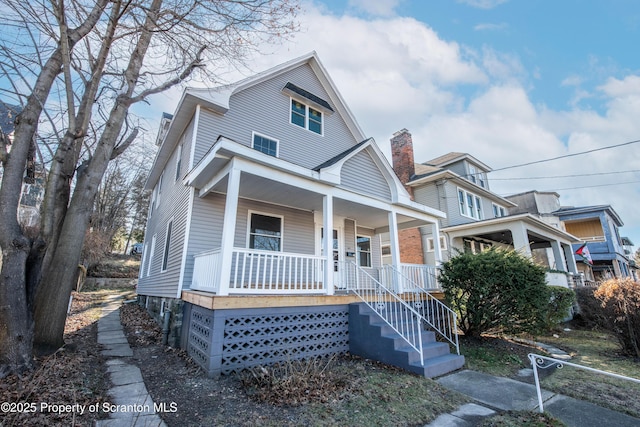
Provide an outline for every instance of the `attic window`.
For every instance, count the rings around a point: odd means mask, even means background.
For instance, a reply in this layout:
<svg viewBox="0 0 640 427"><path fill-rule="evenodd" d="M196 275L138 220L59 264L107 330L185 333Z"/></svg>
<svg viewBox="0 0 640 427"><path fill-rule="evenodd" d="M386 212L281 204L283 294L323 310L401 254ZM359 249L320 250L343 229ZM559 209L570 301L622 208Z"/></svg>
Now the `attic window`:
<svg viewBox="0 0 640 427"><path fill-rule="evenodd" d="M322 119L323 113L312 108L294 99L291 99L291 123L297 125L322 136Z"/></svg>
<svg viewBox="0 0 640 427"><path fill-rule="evenodd" d="M334 113L334 111L328 102L321 98L293 84L288 82L283 89L283 93L284 93L294 98L298 98L302 102L309 104L313 107L328 114Z"/></svg>

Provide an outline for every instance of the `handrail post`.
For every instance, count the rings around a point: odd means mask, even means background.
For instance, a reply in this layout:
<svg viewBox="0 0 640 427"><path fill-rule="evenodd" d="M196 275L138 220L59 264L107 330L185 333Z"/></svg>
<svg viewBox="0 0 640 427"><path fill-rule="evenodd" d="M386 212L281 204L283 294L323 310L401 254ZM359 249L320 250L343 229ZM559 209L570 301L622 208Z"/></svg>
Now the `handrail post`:
<svg viewBox="0 0 640 427"><path fill-rule="evenodd" d="M538 372L537 367L537 363L535 359L535 355L533 354L528 354L528 356L532 365L536 387L536 389L539 405L539 412L542 413L544 412L543 406L543 402Z"/></svg>

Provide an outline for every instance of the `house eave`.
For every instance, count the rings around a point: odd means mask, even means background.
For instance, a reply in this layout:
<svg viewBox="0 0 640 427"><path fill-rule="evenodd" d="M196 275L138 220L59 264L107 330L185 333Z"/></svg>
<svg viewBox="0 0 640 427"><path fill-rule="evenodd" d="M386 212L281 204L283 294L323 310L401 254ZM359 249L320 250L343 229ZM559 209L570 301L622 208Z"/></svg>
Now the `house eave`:
<svg viewBox="0 0 640 427"><path fill-rule="evenodd" d="M406 184L409 186L415 188L425 184L441 180L450 180L454 182L458 185L462 186L471 191L479 194L506 207L515 207L517 204L507 199L497 195L496 194L477 184L472 182L449 170L445 170L424 176L418 177Z"/></svg>
<svg viewBox="0 0 640 427"><path fill-rule="evenodd" d="M485 227L501 224L507 225L511 223L522 222L539 228L543 230L551 236L561 239L573 244L582 242L579 238L536 218L536 217L525 212L524 214L520 214L496 218L441 228L443 232L454 232L478 230Z"/></svg>

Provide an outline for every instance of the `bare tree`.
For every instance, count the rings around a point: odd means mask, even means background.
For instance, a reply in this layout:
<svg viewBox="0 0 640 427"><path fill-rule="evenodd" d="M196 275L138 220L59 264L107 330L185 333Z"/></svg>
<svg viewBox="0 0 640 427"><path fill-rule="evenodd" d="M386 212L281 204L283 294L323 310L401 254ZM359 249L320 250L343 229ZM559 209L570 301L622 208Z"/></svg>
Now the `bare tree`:
<svg viewBox="0 0 640 427"><path fill-rule="evenodd" d="M45 354L62 346L67 303L74 283L82 245L100 183L111 160L121 155L144 130L130 114L130 107L191 78L215 80L217 66L243 63L248 53L264 42L274 42L296 31L297 0L96 0L36 1L0 0L11 30L0 34L0 72L12 85L1 94L20 102L24 108L16 120L15 136L10 152L4 140L0 141L0 158L4 171L0 192L0 243L3 253L0 281L0 363L3 374L29 367L33 351ZM21 185L30 147L37 134L42 116L51 123L46 131L56 135L55 143L47 148L51 159L41 215L40 233L34 238L28 238L20 228L16 218ZM31 40L30 46L20 44L15 40ZM16 38L18 31L26 37Z"/></svg>

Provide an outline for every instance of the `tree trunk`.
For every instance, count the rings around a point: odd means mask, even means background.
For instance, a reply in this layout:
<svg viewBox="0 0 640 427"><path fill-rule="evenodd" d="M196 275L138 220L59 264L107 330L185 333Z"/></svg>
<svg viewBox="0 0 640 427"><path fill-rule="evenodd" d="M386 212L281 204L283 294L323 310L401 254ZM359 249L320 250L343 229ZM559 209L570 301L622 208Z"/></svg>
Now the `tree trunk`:
<svg viewBox="0 0 640 427"><path fill-rule="evenodd" d="M0 282L0 343L0 379L12 372L20 372L31 367L31 362L33 334L33 326L28 301L25 283L25 267L30 245L28 239L23 237L18 239L8 247L3 247L3 255Z"/></svg>

